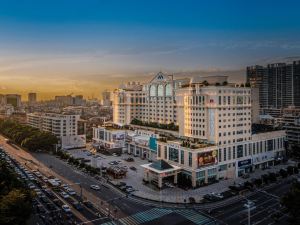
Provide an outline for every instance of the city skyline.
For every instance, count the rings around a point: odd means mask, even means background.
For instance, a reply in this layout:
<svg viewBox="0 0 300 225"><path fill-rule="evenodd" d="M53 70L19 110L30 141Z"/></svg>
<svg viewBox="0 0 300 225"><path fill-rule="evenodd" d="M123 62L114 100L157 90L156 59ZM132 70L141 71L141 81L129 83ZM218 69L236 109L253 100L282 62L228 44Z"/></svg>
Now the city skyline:
<svg viewBox="0 0 300 225"><path fill-rule="evenodd" d="M38 92L41 99L49 99L56 95L72 93L82 94L86 97L98 97L103 90L116 88L120 82L128 80L148 81L157 71L162 71L180 76L189 76L196 73L201 75L214 74L233 75L234 80L244 80L246 75L246 66L279 61L289 56L297 57L300 48L299 15L296 10L299 3L283 4L272 0L272 10L266 10L271 3L270 1L252 1L247 4L231 1L221 7L215 7L223 1L200 3L196 1L190 1L185 3L152 1L150 5L136 1L124 2L118 1L108 2L90 1L83 3L79 1L72 1L71 6L69 1L52 1L44 4L34 0L31 4L10 1L1 5L0 14L0 45L1 49L0 58L0 92L4 94L9 93L19 93L24 97L29 92Z"/></svg>

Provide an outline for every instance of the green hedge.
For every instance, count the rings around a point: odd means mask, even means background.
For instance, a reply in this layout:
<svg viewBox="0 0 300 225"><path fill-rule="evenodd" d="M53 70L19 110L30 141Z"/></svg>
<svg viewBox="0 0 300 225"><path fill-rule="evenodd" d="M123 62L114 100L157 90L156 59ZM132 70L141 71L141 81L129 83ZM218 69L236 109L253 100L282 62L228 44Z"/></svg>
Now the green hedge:
<svg viewBox="0 0 300 225"><path fill-rule="evenodd" d="M58 140L56 136L51 133L47 132L41 131L38 129L27 125L23 125L11 120L0 120L0 133L7 137L13 142L27 149L32 151L43 150L49 151L53 149L54 145L58 143Z"/></svg>

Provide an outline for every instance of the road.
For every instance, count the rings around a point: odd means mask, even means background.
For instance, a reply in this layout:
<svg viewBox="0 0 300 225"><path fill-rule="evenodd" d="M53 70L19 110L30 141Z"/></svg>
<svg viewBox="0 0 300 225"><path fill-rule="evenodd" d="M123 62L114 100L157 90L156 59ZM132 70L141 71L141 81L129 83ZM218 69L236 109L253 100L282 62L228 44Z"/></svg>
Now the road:
<svg viewBox="0 0 300 225"><path fill-rule="evenodd" d="M255 207L251 209L251 224L259 225L272 224L287 224L287 215L283 213L283 216L277 222L272 218L272 214L280 212L282 214L283 209L280 203L280 197L284 195L291 185L291 183L288 179L275 184L269 188L265 191L261 191L255 190L251 195L243 200L215 209L212 214L214 217L222 221L226 224L234 225L237 224L248 224L248 210L243 206L247 201L247 199L255 203Z"/></svg>
<svg viewBox="0 0 300 225"><path fill-rule="evenodd" d="M12 146L6 143L4 137L0 136L0 143L10 155L11 155L18 161L33 169L38 170L43 174L48 176L52 175L62 180L64 183L71 184L73 189L78 193L80 193L80 187L78 183L82 186L83 197L96 205L107 215L118 221L118 224L128 225L149 224L181 225L182 224L187 225L200 224L198 225L210 224L214 220L193 209L167 209L143 204L126 197L126 195L118 191L116 191L109 186L101 183L95 179L75 169L65 162L52 155L41 153L30 153L21 149L16 146ZM96 184L101 185L101 190L99 191L90 190L90 184ZM86 222L90 218L85 218L82 222Z"/></svg>

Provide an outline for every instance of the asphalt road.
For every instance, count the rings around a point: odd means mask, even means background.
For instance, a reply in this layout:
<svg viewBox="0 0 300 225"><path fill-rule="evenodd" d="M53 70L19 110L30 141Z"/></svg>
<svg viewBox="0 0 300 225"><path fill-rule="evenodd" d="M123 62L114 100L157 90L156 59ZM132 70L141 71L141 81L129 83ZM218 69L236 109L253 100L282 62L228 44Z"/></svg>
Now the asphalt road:
<svg viewBox="0 0 300 225"><path fill-rule="evenodd" d="M243 206L248 200L252 201L256 206L250 210L250 220L251 224L259 225L274 224L287 224L287 215L283 213L283 215L277 222L272 218L272 214L284 211L280 203L280 197L284 195L290 188L291 184L287 179L276 184L269 188L265 191L255 191L248 197L241 201L224 206L213 211L212 215L219 220L224 222L224 224L236 225L244 224L248 224L248 209Z"/></svg>
<svg viewBox="0 0 300 225"><path fill-rule="evenodd" d="M101 185L101 182L97 182L94 178L88 176L82 172L76 170L69 165L54 156L48 154L36 153L31 154L39 161L48 166L52 166L52 170L63 177L67 178L69 180L73 183L80 183L83 188L83 196L87 195L88 192L92 193L103 201L109 201L113 207L121 211L126 215L130 215L141 211L150 209L151 207L138 204L135 202L114 191L110 190L110 188L106 185L100 186L101 190L99 191L91 190L90 187L91 184L96 184ZM123 199L117 199L121 197Z"/></svg>

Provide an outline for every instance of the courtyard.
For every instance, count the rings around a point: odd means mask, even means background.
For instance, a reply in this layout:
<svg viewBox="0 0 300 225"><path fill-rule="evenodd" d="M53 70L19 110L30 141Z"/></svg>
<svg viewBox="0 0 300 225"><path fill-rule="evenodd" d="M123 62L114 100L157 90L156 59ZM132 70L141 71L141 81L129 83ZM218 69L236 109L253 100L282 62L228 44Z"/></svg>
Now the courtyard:
<svg viewBox="0 0 300 225"><path fill-rule="evenodd" d="M254 173L250 173L250 177L246 179L241 178L220 180L219 182L215 183L195 189L190 189L186 190L175 186L171 184L161 189L159 189L153 185L143 183L144 175L144 169L141 165L149 164L148 160L142 160L141 158L126 154L122 154L121 156L113 155L106 155L99 153L92 153L85 149L79 149L75 150L67 150L73 157L78 158L85 159L87 164L89 164L95 167L105 167L107 168L116 166L127 170L126 176L119 179L114 179L110 176L111 183L116 185L122 182L132 189L132 194L138 197L159 201L178 203L188 202L189 197L193 197L197 203L203 200L204 195L212 193L218 194L229 190L229 186L245 182L254 178L260 178L264 174L271 172L276 172L283 168L285 168L290 165L294 165L292 161L284 164L280 164L272 167L266 170L257 169ZM127 161L128 158L133 158L133 161Z"/></svg>

